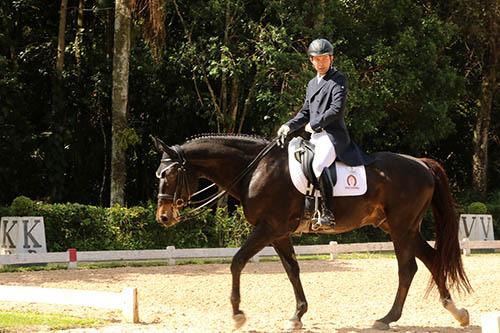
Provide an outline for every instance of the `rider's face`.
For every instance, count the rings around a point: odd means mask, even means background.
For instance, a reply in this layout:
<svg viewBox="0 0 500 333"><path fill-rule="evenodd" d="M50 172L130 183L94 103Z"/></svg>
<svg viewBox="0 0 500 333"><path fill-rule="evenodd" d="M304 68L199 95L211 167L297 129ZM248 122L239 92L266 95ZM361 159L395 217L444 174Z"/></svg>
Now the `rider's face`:
<svg viewBox="0 0 500 333"><path fill-rule="evenodd" d="M327 55L312 56L311 55L310 60L318 74L323 75L327 73L330 68L333 60L333 56L331 55L325 54Z"/></svg>

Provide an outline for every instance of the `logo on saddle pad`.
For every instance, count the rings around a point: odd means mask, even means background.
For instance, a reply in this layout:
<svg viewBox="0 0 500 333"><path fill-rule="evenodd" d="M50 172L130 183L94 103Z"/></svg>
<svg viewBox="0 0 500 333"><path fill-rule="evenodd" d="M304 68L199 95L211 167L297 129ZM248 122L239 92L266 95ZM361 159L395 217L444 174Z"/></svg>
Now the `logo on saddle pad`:
<svg viewBox="0 0 500 333"><path fill-rule="evenodd" d="M364 166L358 166L352 167L336 160L336 165L337 181L332 192L334 196L357 196L365 194L367 190L367 186L366 171ZM288 148L289 170L292 182L298 191L305 195L310 193L310 185L302 169L301 163L296 160L296 150L300 148L300 138L295 138L290 141ZM320 196L319 191L316 191L315 195Z"/></svg>
<svg viewBox="0 0 500 333"><path fill-rule="evenodd" d="M357 179L355 175L351 174L349 174L346 180L347 184L347 188L353 189L357 189L360 188L356 186L357 184Z"/></svg>

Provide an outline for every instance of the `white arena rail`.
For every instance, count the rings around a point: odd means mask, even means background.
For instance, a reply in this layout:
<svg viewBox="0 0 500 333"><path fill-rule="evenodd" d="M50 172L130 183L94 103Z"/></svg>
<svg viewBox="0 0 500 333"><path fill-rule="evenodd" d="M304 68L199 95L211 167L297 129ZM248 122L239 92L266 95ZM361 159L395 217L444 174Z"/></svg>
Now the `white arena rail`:
<svg viewBox="0 0 500 333"><path fill-rule="evenodd" d="M33 264L60 263L67 263L69 268L75 268L77 262L127 261L142 260L165 260L170 264L175 264L175 259L227 258L233 256L240 249L236 248L209 248L187 249L177 249L170 245L167 249L159 250L134 250L112 251L85 251L77 252L73 248L65 252L41 253L22 253L7 255L0 255L0 265ZM387 242L359 243L347 244L337 244L337 242L330 242L329 244L323 245L309 245L295 246L294 248L297 255L313 255L328 254L332 260L340 253L371 252L387 252L394 251L393 242ZM470 241L465 239L460 243L464 254L470 254L470 249L500 249L500 241ZM251 260L258 261L260 257L273 256L277 255L275 251L272 247L266 247ZM429 242L430 246L434 246L434 242Z"/></svg>
<svg viewBox="0 0 500 333"><path fill-rule="evenodd" d="M139 322L137 295L137 288L125 288L121 293L116 292L93 291L69 289L30 287L22 286L14 286L0 285L0 301L24 302L68 305L85 306L112 309L117 309L122 311L123 317L126 322L135 323Z"/></svg>

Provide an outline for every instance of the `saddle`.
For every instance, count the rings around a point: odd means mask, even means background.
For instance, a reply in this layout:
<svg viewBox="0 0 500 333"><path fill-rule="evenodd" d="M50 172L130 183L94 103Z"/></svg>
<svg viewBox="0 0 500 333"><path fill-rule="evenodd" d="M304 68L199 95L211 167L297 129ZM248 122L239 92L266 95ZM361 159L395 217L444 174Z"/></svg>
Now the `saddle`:
<svg viewBox="0 0 500 333"><path fill-rule="evenodd" d="M319 203L320 198L317 194L319 190L319 183L313 171L312 162L314 158L314 150L315 146L310 141L306 140L301 137L296 137L297 143L294 153L294 157L300 164L308 183L305 195L304 208L304 218L308 219L312 219L319 206L320 202ZM336 183L337 177L335 162L327 169L331 177L333 187Z"/></svg>
<svg viewBox="0 0 500 333"><path fill-rule="evenodd" d="M308 181L308 186L307 190L306 195L313 196L315 190L319 189L318 181L313 171L312 162L314 158L314 150L315 146L310 141L306 140L301 137L297 137L298 145L297 143L297 148L294 153L295 158L301 165L302 170ZM336 185L337 178L336 165L335 167L336 161L328 168L333 184L331 185Z"/></svg>
<svg viewBox="0 0 500 333"><path fill-rule="evenodd" d="M291 180L296 189L304 195L304 209L300 224L294 233L313 232L312 227L314 213L319 207L321 198L320 194L318 181L313 173L312 163L314 156L314 145L301 137L295 137L288 143L288 153L289 171ZM354 196L359 196L365 194L367 190L367 179L365 165L355 166L349 166L338 159L327 168L334 185L333 192L333 196L337 197Z"/></svg>

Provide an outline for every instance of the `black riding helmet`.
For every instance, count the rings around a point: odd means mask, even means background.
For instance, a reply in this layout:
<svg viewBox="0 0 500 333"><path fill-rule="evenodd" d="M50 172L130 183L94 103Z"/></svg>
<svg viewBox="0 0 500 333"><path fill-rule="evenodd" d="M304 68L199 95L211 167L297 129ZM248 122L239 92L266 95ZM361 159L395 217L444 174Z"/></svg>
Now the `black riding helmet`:
<svg viewBox="0 0 500 333"><path fill-rule="evenodd" d="M308 49L308 55L311 56L318 56L327 54L329 55L333 55L333 46L328 40L320 38L322 39L316 39L311 42Z"/></svg>

